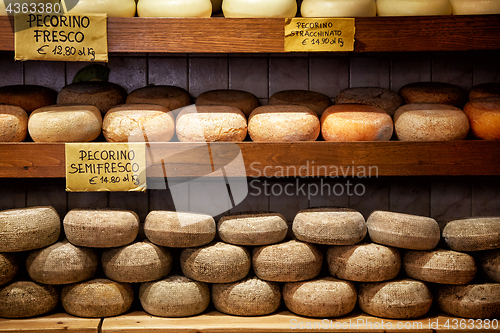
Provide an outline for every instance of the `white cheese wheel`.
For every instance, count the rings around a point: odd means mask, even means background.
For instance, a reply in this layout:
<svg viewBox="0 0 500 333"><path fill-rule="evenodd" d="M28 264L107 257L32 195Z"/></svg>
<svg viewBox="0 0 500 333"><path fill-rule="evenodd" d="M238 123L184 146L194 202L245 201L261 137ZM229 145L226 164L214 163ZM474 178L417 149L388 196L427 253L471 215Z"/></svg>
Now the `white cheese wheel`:
<svg viewBox="0 0 500 333"><path fill-rule="evenodd" d="M297 4L295 0L276 0L272 1L264 0L224 0L222 4L222 10L225 17L232 18L259 17L295 17L297 10Z"/></svg>
<svg viewBox="0 0 500 333"><path fill-rule="evenodd" d="M456 85L442 82L414 82L405 85L398 92L400 96L404 99L407 104L420 103L445 104L455 106L461 109L467 100L467 92L462 88Z"/></svg>
<svg viewBox="0 0 500 333"><path fill-rule="evenodd" d="M11 253L0 253L0 286L8 283L13 280L17 273L18 272L20 260L15 254Z"/></svg>
<svg viewBox="0 0 500 333"><path fill-rule="evenodd" d="M452 8L452 15L473 15L496 14L500 14L500 0L449 0L451 4Z"/></svg>
<svg viewBox="0 0 500 333"><path fill-rule="evenodd" d="M473 99L487 97L500 97L500 82L489 82L487 83L479 84L472 87L469 91L469 100L472 101Z"/></svg>
<svg viewBox="0 0 500 333"><path fill-rule="evenodd" d="M21 142L25 140L27 135L28 125L28 116L26 112L21 108L17 106L11 105L4 105L0 104L0 142Z"/></svg>
<svg viewBox="0 0 500 333"><path fill-rule="evenodd" d="M127 95L126 91L120 86L111 82L97 81L89 81L87 82L82 82L69 84L62 88L57 96L57 104L77 104L92 105L98 108L104 115L109 109L125 102Z"/></svg>
<svg viewBox="0 0 500 333"><path fill-rule="evenodd" d="M6 12L6 8L5 3L6 2L2 1L0 3L0 16L5 16L9 14Z"/></svg>
<svg viewBox="0 0 500 333"><path fill-rule="evenodd" d="M464 111L469 120L472 134L478 138L488 140L500 140L500 96L498 97L493 97L477 98L467 103L464 107Z"/></svg>
<svg viewBox="0 0 500 333"><path fill-rule="evenodd" d="M486 277L489 281L494 282L500 283L500 248L495 250L477 252L477 256L475 256L476 261L480 271L484 277Z"/></svg>
<svg viewBox="0 0 500 333"><path fill-rule="evenodd" d="M498 319L500 316L500 283L486 283L482 284L475 284L451 286L440 286L437 290L436 299L440 309L447 314L458 317L469 318L494 318Z"/></svg>
<svg viewBox="0 0 500 333"><path fill-rule="evenodd" d="M184 89L179 87L164 85L151 85L134 90L127 96L126 101L127 104L154 104L163 106L174 113L174 117L180 112L182 108L191 104L191 98L188 92Z"/></svg>
<svg viewBox="0 0 500 333"><path fill-rule="evenodd" d="M139 17L205 17L207 18L211 16L212 12L212 2L209 0L139 0L137 6L137 12Z"/></svg>
<svg viewBox="0 0 500 333"><path fill-rule="evenodd" d="M91 13L103 13L107 14L107 17L134 17L136 12L136 2L133 0L78 0L73 8L66 13L69 15Z"/></svg>
<svg viewBox="0 0 500 333"><path fill-rule="evenodd" d="M58 93L50 88L36 85L12 85L0 87L0 104L5 104L18 106L27 112L28 115L35 110L45 106L56 104ZM0 4L4 5L4 2L0 0Z"/></svg>
<svg viewBox="0 0 500 333"><path fill-rule="evenodd" d="M17 281L8 285L0 287L0 317L9 318L27 318L42 315L54 310L58 303L59 299L59 293L53 286L47 285L40 285L31 281Z"/></svg>
<svg viewBox="0 0 500 333"><path fill-rule="evenodd" d="M445 241L452 250L459 251L477 251L495 249L500 248L500 217L473 217L464 219L451 221L447 223L443 230L442 234Z"/></svg>
<svg viewBox="0 0 500 333"><path fill-rule="evenodd" d="M386 111L391 116L393 116L397 109L405 103L402 97L392 90L378 87L357 87L355 88L349 88L341 90L335 99L335 104L364 104L378 107Z"/></svg>
<svg viewBox="0 0 500 333"><path fill-rule="evenodd" d="M301 5L301 16L304 17L372 17L376 16L376 4L375 0L304 0Z"/></svg>
<svg viewBox="0 0 500 333"><path fill-rule="evenodd" d="M449 0L377 0L377 16L418 16L441 15L450 15L452 12L452 8Z"/></svg>
<svg viewBox="0 0 500 333"><path fill-rule="evenodd" d="M319 118L327 108L333 104L331 99L327 96L321 93L312 91L300 90L285 90L277 92L270 96L268 103L268 105L302 105L307 107L311 110L317 113Z"/></svg>
<svg viewBox="0 0 500 333"><path fill-rule="evenodd" d="M247 118L251 113L252 111L260 105L260 103L256 96L248 92L237 90L227 89L225 90L213 90L204 92L197 97L196 102L196 106L207 105L223 105L235 107L242 111Z"/></svg>

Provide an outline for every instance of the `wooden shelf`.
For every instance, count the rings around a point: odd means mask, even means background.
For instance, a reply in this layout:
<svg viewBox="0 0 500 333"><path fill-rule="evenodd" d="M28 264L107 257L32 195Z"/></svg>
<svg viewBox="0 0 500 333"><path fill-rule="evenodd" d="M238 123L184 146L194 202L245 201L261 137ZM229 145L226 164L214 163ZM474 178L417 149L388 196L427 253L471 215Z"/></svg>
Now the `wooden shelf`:
<svg viewBox="0 0 500 333"><path fill-rule="evenodd" d="M275 18L271 19L259 18L255 19L209 18L108 18L108 36L109 52L136 53L271 53L284 53L284 19ZM468 16L388 17L356 18L355 52L387 52L444 51L500 50L500 15L472 15ZM11 26L12 18L4 16L0 18L0 51L14 51L14 35Z"/></svg>
<svg viewBox="0 0 500 333"><path fill-rule="evenodd" d="M65 313L59 313L46 316L26 319L0 319L0 333L7 333L16 332L29 333L33 332L42 333L60 333L64 332L87 333L98 333L101 320L100 318L79 318L71 316Z"/></svg>
<svg viewBox="0 0 500 333"><path fill-rule="evenodd" d="M146 151L147 177L198 177L207 175L223 166L227 176L232 177L310 177L327 176L332 178L336 175L341 178L354 175L358 178L364 173L372 178L379 176L460 176L500 175L500 141L486 141L464 140L445 142L353 142L343 143L317 142L275 143L264 143L244 142L235 144L227 143L213 143L209 145L211 156L205 144L189 143L155 143L148 145ZM63 143L48 144L40 143L0 143L0 178L65 178L65 148ZM239 164L231 163L241 151L245 168ZM221 176L217 172L211 176Z"/></svg>

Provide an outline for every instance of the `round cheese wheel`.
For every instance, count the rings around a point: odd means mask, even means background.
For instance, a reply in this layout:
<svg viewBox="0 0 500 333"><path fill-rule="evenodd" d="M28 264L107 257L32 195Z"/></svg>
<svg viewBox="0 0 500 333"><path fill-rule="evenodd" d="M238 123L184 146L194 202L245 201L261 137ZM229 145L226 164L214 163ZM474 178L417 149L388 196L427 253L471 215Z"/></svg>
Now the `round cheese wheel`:
<svg viewBox="0 0 500 333"><path fill-rule="evenodd" d="M28 116L26 112L21 108L17 106L11 105L4 105L0 104L0 142L21 142L25 140L27 135L28 125Z"/></svg>
<svg viewBox="0 0 500 333"><path fill-rule="evenodd" d="M246 277L250 271L251 263L251 259L250 254L246 248L240 246L219 242L215 242L204 246L196 248L189 248L183 249L180 256L181 268L184 275L192 279L203 282L214 283L226 283L238 281Z"/></svg>
<svg viewBox="0 0 500 333"><path fill-rule="evenodd" d="M291 240L286 242L254 248L252 261L255 274L261 279L269 281L282 282L294 282L312 279L319 275L322 266L323 258L322 254L315 245L294 240Z"/></svg>
<svg viewBox="0 0 500 333"><path fill-rule="evenodd" d="M219 220L217 227L220 238L225 242L238 245L255 246L278 243L285 239L288 231L288 226L284 216L277 213L244 213L232 215L224 216Z"/></svg>
<svg viewBox="0 0 500 333"><path fill-rule="evenodd" d="M407 276L411 278L428 282L443 284L468 284L475 276L477 268L473 257L465 253L441 249L432 251L407 251L403 257L403 266Z"/></svg>
<svg viewBox="0 0 500 333"><path fill-rule="evenodd" d="M244 140L247 134L247 121L245 115L238 108L230 106L218 106L214 105L198 106L193 105L185 108L177 115L176 122L176 131L179 141L184 142L215 142L219 141L240 142Z"/></svg>
<svg viewBox="0 0 500 333"><path fill-rule="evenodd" d="M175 133L175 120L171 112L163 106L148 104L124 104L111 109L105 115L102 128L105 139L109 142L167 142L171 140Z"/></svg>
<svg viewBox="0 0 500 333"><path fill-rule="evenodd" d="M422 317L430 310L433 300L433 296L427 285L423 282L410 279L402 279L384 282L374 283L363 283L358 286L358 303L362 311L370 315L383 318L398 319L406 319Z"/></svg>
<svg viewBox="0 0 500 333"><path fill-rule="evenodd" d="M62 104L43 107L32 112L28 121L28 130L31 137L35 142L89 142L94 140L100 135L102 128L102 117L99 109L91 105L64 105Z"/></svg>
<svg viewBox="0 0 500 333"><path fill-rule="evenodd" d="M458 317L469 318L494 318L498 319L500 316L500 283L486 283L484 284L476 284L449 286L440 286L437 290L436 298L440 309L447 314Z"/></svg>
<svg viewBox="0 0 500 333"><path fill-rule="evenodd" d="M58 214L53 207L45 206L35 207L15 209L0 211L0 252L16 252L33 250L45 247L57 242L61 229L61 222Z"/></svg>
<svg viewBox="0 0 500 333"><path fill-rule="evenodd" d="M420 250L431 250L436 247L440 239L440 229L438 223L433 218L399 213L383 211L376 211L371 214L367 220L367 227L369 235L372 241L384 245L407 249Z"/></svg>
<svg viewBox="0 0 500 333"><path fill-rule="evenodd" d="M256 96L248 92L243 91L239 90L234 90L229 89L225 90L213 90L204 92L197 97L196 102L196 106L209 105L222 105L235 107L244 113L247 118L250 115L252 111L260 105L260 103Z"/></svg>
<svg viewBox="0 0 500 333"><path fill-rule="evenodd" d="M467 0L449 0L451 4L452 8L452 15L473 15L496 14L500 14L500 0L473 0L475 1Z"/></svg>
<svg viewBox="0 0 500 333"><path fill-rule="evenodd" d="M327 96L321 93L312 91L300 90L286 90L277 92L270 96L268 103L268 105L300 105L305 106L316 113L320 117L327 108L333 104L331 99Z"/></svg>
<svg viewBox="0 0 500 333"><path fill-rule="evenodd" d="M79 0L73 8L66 13L69 15L91 13L103 13L107 14L107 17L134 17L136 12L136 2L133 0Z"/></svg>
<svg viewBox="0 0 500 333"><path fill-rule="evenodd" d="M179 113L182 108L191 104L191 98L189 94L186 90L179 87L163 85L158 85L154 86L148 86L136 89L127 96L126 103L129 104L156 104L164 107L173 112L175 117Z"/></svg>
<svg viewBox="0 0 500 333"><path fill-rule="evenodd" d="M417 103L446 104L461 108L467 100L467 92L457 85L439 82L416 82L405 85L397 92L401 95L407 104Z"/></svg>
<svg viewBox="0 0 500 333"><path fill-rule="evenodd" d="M300 8L302 17L372 17L376 16L376 4L375 0L304 0L302 3Z"/></svg>
<svg viewBox="0 0 500 333"><path fill-rule="evenodd" d="M399 140L404 141L442 141L461 140L466 138L469 131L469 121L465 113L461 110L453 106L442 104L407 104L399 108L394 115L395 132Z"/></svg>
<svg viewBox="0 0 500 333"><path fill-rule="evenodd" d="M94 249L78 247L64 240L43 249L33 251L28 256L26 262L26 267L31 279L38 283L54 285L69 284L79 282L90 279L95 275L99 262L98 255Z"/></svg>
<svg viewBox="0 0 500 333"><path fill-rule="evenodd" d="M55 104L58 95L56 91L42 86L32 85L12 85L0 87L0 104L14 105L20 107L28 113L28 115L33 111L42 107Z"/></svg>
<svg viewBox="0 0 500 333"><path fill-rule="evenodd" d="M380 108L386 111L389 115L393 116L397 109L405 103L402 97L392 90L378 87L357 87L355 88L348 88L340 91L335 100L335 104L365 104Z"/></svg>
<svg viewBox="0 0 500 333"><path fill-rule="evenodd" d="M75 245L79 246L101 248L118 247L132 243L138 235L139 227L139 218L135 212L127 210L111 209L72 209L66 215L63 221L64 231L69 242Z"/></svg>
<svg viewBox="0 0 500 333"><path fill-rule="evenodd" d="M11 253L0 253L0 286L8 283L13 280L17 273L19 268L19 259L15 254Z"/></svg>
<svg viewBox="0 0 500 333"><path fill-rule="evenodd" d="M467 103L464 108L464 111L468 118L470 123L471 130L474 136L481 139L490 140L500 140L500 97L487 97L485 98L477 98Z"/></svg>
<svg viewBox="0 0 500 333"><path fill-rule="evenodd" d="M61 89L57 97L57 104L77 104L92 105L98 108L103 115L110 109L125 102L127 95L126 91L120 86L113 83L101 81L89 81L85 82L74 83L67 85Z"/></svg>
<svg viewBox="0 0 500 333"><path fill-rule="evenodd" d="M500 248L500 217L473 217L464 219L451 221L444 227L442 234L445 241L452 250L459 251L477 251L495 249Z"/></svg>
<svg viewBox="0 0 500 333"><path fill-rule="evenodd" d="M139 0L137 7L137 12L139 17L205 17L207 18L211 16L212 12L212 4L210 0Z"/></svg>
<svg viewBox="0 0 500 333"><path fill-rule="evenodd" d="M54 310L58 303L59 299L59 294L53 286L47 285L40 285L31 281L17 281L5 286L0 287L0 317L9 318L27 318L42 315Z"/></svg>
<svg viewBox="0 0 500 333"><path fill-rule="evenodd" d="M275 312L279 307L281 303L281 292L279 284L275 282L264 281L256 277L248 277L243 280L231 283L212 284L212 300L215 307L218 311L227 314L239 316L255 316L266 315Z"/></svg>
<svg viewBox="0 0 500 333"><path fill-rule="evenodd" d="M314 141L318 138L320 131L320 122L317 114L305 106L295 105L268 105L256 108L250 115L248 123L248 131L252 140L258 142L282 142L305 141Z"/></svg>
<svg viewBox="0 0 500 333"><path fill-rule="evenodd" d="M343 246L336 246L328 248L327 253L327 260L330 273L334 276L344 280L363 282L379 282L393 279L398 275L401 268L401 257L397 249L377 244L369 243L362 243L362 244Z"/></svg>
<svg viewBox="0 0 500 333"><path fill-rule="evenodd" d="M283 297L286 307L292 312L302 316L323 318L344 316L349 313L354 309L357 299L357 292L353 282L344 281L331 277L324 277L316 279L302 282L285 283L283 289Z"/></svg>
<svg viewBox="0 0 500 333"><path fill-rule="evenodd" d="M451 15L452 11L452 8L449 0L377 0L377 16L418 16L441 15Z"/></svg>
<svg viewBox="0 0 500 333"><path fill-rule="evenodd" d="M210 294L209 287L205 283L192 280L184 276L176 275L172 275L165 279L159 281L142 283L139 290L139 298L144 311L154 316L167 317L182 317L193 316L201 313L206 310L210 302Z"/></svg>
<svg viewBox="0 0 500 333"><path fill-rule="evenodd" d="M489 281L496 282L500 283L500 249L494 250L477 252L476 261L480 271L484 277L486 277Z"/></svg>
<svg viewBox="0 0 500 333"><path fill-rule="evenodd" d="M232 18L259 17L295 17L297 10L297 4L295 0L277 0L273 1L261 0L224 0L222 4L222 10L225 17Z"/></svg>
<svg viewBox="0 0 500 333"><path fill-rule="evenodd" d="M89 281L65 286L62 290L61 295L61 302L64 309L68 314L79 317L85 317L98 318L116 316L124 313L131 307L134 296L133 288L128 284L115 282L107 279L95 279Z"/></svg>
<svg viewBox="0 0 500 333"><path fill-rule="evenodd" d="M382 109L374 106L358 104L338 104L330 107L324 112L321 118L321 133L325 141L388 141L392 137L394 125L391 116Z"/></svg>
<svg viewBox="0 0 500 333"><path fill-rule="evenodd" d="M500 82L492 82L490 83L485 83L476 85L472 87L469 91L469 100L472 100L477 98L488 97L500 97ZM500 0L499 3L500 5Z"/></svg>
<svg viewBox="0 0 500 333"><path fill-rule="evenodd" d="M102 266L106 277L114 281L132 283L145 282L162 279L170 272L172 265L172 256L168 249L160 247L146 240L141 242L137 242L123 247L109 249L104 251L102 255Z"/></svg>
<svg viewBox="0 0 500 333"><path fill-rule="evenodd" d="M195 247L205 245L209 243L214 239L216 232L216 225L213 216L202 214L168 211L151 211L145 219L144 230L146 236L151 242L161 246L173 247L177 248L182 247Z"/></svg>
<svg viewBox="0 0 500 333"><path fill-rule="evenodd" d="M299 211L295 217L292 226L293 233L298 240L311 243L333 245L349 245L358 243L365 237L367 230L365 220L362 214L357 211L346 208L312 208Z"/></svg>

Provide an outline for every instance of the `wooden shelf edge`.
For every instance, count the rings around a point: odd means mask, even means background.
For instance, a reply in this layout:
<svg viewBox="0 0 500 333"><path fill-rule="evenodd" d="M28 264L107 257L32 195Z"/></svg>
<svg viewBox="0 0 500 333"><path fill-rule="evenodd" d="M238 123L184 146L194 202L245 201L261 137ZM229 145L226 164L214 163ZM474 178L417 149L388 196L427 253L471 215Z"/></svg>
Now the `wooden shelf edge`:
<svg viewBox="0 0 500 333"><path fill-rule="evenodd" d="M64 332L87 333L98 333L101 320L100 318L78 318L65 313L56 313L46 316L24 319L4 319L0 318L0 333L22 332L25 333L59 333Z"/></svg>

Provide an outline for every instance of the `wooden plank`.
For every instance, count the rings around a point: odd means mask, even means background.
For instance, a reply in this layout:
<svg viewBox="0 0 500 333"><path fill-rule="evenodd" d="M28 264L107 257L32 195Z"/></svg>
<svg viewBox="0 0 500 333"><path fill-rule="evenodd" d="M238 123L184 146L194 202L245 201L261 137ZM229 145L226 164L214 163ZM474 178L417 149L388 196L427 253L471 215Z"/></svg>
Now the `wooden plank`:
<svg viewBox="0 0 500 333"><path fill-rule="evenodd" d="M0 177L5 178L54 178L65 177L65 167L64 163L65 159L64 144L21 143L8 144L0 144Z"/></svg>
<svg viewBox="0 0 500 333"><path fill-rule="evenodd" d="M14 49L14 44L13 21L13 17L1 16L0 17L0 50L3 51L13 51Z"/></svg>
<svg viewBox="0 0 500 333"><path fill-rule="evenodd" d="M90 333L97 333L101 318L77 318L64 313L60 314L54 314L42 317L23 319L0 319L0 333L9 333L13 332L28 333L57 333L61 332Z"/></svg>

